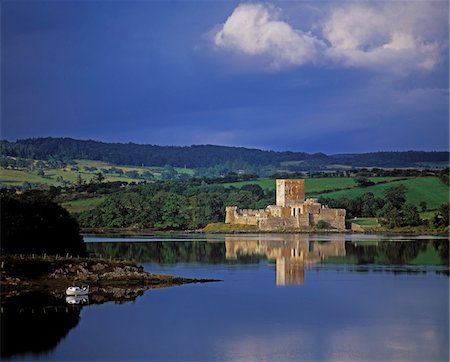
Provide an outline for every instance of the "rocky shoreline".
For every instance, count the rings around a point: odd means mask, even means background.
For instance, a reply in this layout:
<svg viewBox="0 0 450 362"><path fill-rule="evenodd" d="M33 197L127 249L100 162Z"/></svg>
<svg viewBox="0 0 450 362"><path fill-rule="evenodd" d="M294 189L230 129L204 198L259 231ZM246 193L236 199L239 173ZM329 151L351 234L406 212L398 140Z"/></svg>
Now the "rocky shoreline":
<svg viewBox="0 0 450 362"><path fill-rule="evenodd" d="M68 286L86 284L90 285L91 289L120 288L130 289L132 287L137 287L141 290L193 283L202 283L220 281L211 279L193 279L146 272L142 267L131 261L125 260L107 260L95 258L78 258L50 256L38 256L9 255L1 257L1 294L9 293L14 290L65 290Z"/></svg>

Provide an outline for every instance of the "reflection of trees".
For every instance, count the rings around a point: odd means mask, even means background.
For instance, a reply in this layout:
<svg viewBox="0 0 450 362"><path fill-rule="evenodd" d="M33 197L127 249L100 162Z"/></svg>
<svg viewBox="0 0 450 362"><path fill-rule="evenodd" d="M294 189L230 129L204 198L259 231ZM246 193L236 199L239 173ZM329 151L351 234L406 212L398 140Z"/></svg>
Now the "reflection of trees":
<svg viewBox="0 0 450 362"><path fill-rule="evenodd" d="M262 260L267 259L265 254L256 254L240 253L233 259L226 258L226 250L225 243L219 242L191 241L185 242L158 241L160 242L111 242L87 243L87 251L95 253L98 257L115 259L124 258L131 259L140 262L148 262L165 264L180 263L205 263L214 264L225 263L232 264L236 263L247 264L259 263Z"/></svg>
<svg viewBox="0 0 450 362"><path fill-rule="evenodd" d="M417 256L426 251L427 246L436 250L436 255L440 256L430 264L441 265L449 264L449 249L448 240L380 241L375 245L354 244L343 240L328 241L323 243L297 237L288 236L279 240L236 240L228 239L225 243L197 241L177 242L166 241L152 242L118 242L88 243L88 250L104 258L126 258L133 259L139 262L171 263L257 263L263 259L275 260L280 257L299 257L306 263L324 262L328 259L348 263L353 260L357 264L411 264Z"/></svg>
<svg viewBox="0 0 450 362"><path fill-rule="evenodd" d="M421 251L425 251L428 242L416 241L402 242L384 241L379 243L377 250L378 254L380 254L384 256L388 263L393 264L409 264L412 260L416 258Z"/></svg>
<svg viewBox="0 0 450 362"><path fill-rule="evenodd" d="M50 351L56 347L60 340L66 336L70 330L78 324L79 320L80 308L76 306L68 306L64 304L64 301L49 294L34 292L30 292L11 297L2 297L1 328L1 357L10 357L18 354L31 353L36 354Z"/></svg>
<svg viewBox="0 0 450 362"><path fill-rule="evenodd" d="M442 263L448 266L449 264L449 241L446 241L442 242L438 240L434 240L436 241L433 241L433 245L437 251L440 257L441 257Z"/></svg>
<svg viewBox="0 0 450 362"><path fill-rule="evenodd" d="M358 264L392 264L396 265L411 264L414 259L418 257L420 253L425 252L428 246L434 248L439 256L439 259L433 260L433 264L437 265L448 264L449 255L448 254L448 240L435 240L429 241L425 240L403 241L381 241L376 245L358 245L351 243L346 243L346 252L348 256L353 256L357 263Z"/></svg>
<svg viewBox="0 0 450 362"><path fill-rule="evenodd" d="M376 245L356 245L352 243L346 243L346 252L347 256L354 256L353 260L356 260L356 264L369 264L374 263L378 254Z"/></svg>
<svg viewBox="0 0 450 362"><path fill-rule="evenodd" d="M104 258L127 258L135 260L139 262L169 263L188 263L192 262L205 263L221 263L225 262L225 245L222 243L212 243L193 241L194 242L146 242L133 243L129 242L119 243L111 242L113 243L94 243L88 244L88 250Z"/></svg>

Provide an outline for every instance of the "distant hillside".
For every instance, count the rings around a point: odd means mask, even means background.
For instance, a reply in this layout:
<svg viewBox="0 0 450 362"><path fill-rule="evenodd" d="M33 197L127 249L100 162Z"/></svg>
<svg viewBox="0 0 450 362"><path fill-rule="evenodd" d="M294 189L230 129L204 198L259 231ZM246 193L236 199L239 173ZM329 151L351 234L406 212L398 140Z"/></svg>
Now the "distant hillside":
<svg viewBox="0 0 450 362"><path fill-rule="evenodd" d="M14 142L0 141L1 155L31 159L46 160L52 158L71 160L76 159L85 159L103 161L119 165L162 166L168 165L176 167L203 168L226 164L237 170L241 165L282 167L288 170L308 170L343 165L351 167L418 167L424 164L449 164L449 152L427 152L419 151L397 152L383 152L356 154L326 155L322 153L310 154L302 152L284 152L266 151L255 149L209 145L198 145L182 147L174 146L143 145L131 143L107 143L90 140L77 140L69 138L35 138L20 140Z"/></svg>

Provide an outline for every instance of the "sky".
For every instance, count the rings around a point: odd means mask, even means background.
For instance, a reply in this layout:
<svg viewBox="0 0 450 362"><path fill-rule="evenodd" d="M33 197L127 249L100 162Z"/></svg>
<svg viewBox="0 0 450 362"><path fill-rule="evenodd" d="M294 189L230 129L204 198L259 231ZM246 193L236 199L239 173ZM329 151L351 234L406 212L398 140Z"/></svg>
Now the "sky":
<svg viewBox="0 0 450 362"><path fill-rule="evenodd" d="M114 142L173 145L212 144L277 150L334 153L415 150L449 150L449 1L267 1L74 1L0 0L1 32L1 138L11 140L33 137L66 137Z"/></svg>

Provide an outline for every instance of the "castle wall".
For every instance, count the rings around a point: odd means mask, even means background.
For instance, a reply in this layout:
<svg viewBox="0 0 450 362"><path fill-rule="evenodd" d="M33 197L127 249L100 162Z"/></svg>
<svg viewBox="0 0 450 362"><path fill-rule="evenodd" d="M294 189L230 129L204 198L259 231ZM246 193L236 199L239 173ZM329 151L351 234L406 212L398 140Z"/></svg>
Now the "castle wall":
<svg viewBox="0 0 450 362"><path fill-rule="evenodd" d="M266 217L266 213L264 209L240 209L234 206L232 207L226 207L226 216L225 223L235 224L252 225L258 225L258 221L262 218Z"/></svg>
<svg viewBox="0 0 450 362"><path fill-rule="evenodd" d="M328 223L332 228L341 229L345 229L345 221L346 209L337 209L321 208L319 214L313 214L313 224L317 224L318 221L322 220Z"/></svg>
<svg viewBox="0 0 450 362"><path fill-rule="evenodd" d="M298 224L296 218L292 217L268 217L259 221L259 226L261 230L265 230L267 231L281 229L293 228L298 227Z"/></svg>
<svg viewBox="0 0 450 362"><path fill-rule="evenodd" d="M309 227L310 225L310 214L308 213L304 214L301 214L297 216L298 223L298 227Z"/></svg>

